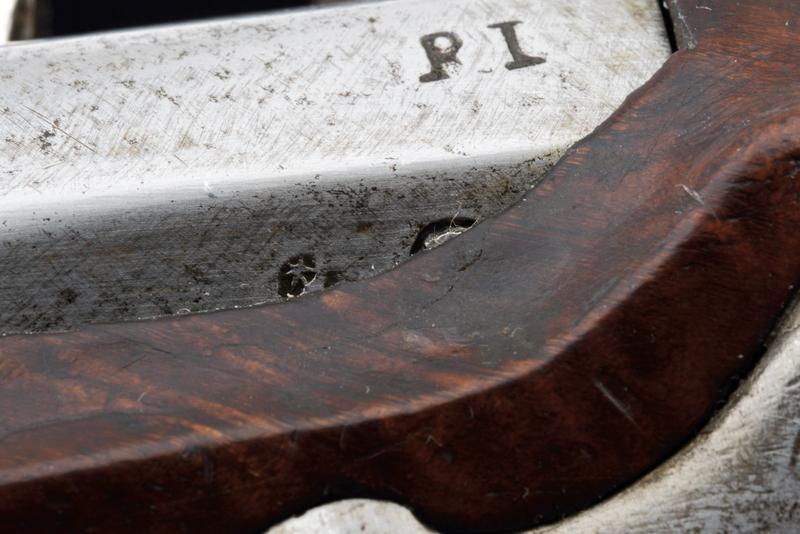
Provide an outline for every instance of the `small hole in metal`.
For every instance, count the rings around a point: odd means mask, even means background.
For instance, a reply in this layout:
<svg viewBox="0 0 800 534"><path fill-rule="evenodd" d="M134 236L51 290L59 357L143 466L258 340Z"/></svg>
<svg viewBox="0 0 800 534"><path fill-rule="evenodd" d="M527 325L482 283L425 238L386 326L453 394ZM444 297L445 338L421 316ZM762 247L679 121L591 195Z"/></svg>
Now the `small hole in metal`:
<svg viewBox="0 0 800 534"><path fill-rule="evenodd" d="M463 233L469 229L476 223L475 219L464 217L455 217L435 221L425 226L421 229L410 250L410 254L413 255L422 250L430 250Z"/></svg>

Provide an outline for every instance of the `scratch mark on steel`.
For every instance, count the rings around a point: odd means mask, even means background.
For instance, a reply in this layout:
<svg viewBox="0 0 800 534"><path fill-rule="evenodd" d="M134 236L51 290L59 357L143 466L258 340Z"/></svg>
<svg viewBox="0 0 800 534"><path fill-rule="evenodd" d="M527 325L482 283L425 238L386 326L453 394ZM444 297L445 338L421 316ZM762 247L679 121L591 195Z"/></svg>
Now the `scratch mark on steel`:
<svg viewBox="0 0 800 534"><path fill-rule="evenodd" d="M92 147L71 134L57 125L45 116L32 108L27 106L23 106L42 120L49 124L52 128L58 131L92 152L92 153L97 154L97 151Z"/></svg>

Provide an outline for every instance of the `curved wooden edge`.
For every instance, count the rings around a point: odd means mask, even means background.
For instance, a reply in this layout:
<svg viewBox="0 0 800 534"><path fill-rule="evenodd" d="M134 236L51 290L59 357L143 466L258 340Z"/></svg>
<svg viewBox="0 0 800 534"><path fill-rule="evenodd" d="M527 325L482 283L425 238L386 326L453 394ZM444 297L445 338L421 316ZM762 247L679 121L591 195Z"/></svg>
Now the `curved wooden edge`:
<svg viewBox="0 0 800 534"><path fill-rule="evenodd" d="M760 354L764 340L800 277L800 216L800 98L798 94L798 31L783 23L800 15L797 2L708 1L705 9L677 0L672 13L693 25L693 48L676 53L656 76L591 136L576 145L523 203L439 249L382 276L281 305L158 321L92 326L60 335L13 336L0 340L0 516L8 528L227 531L258 529L317 503L342 497L373 496L402 502L435 527L464 531L510 530L549 521L585 507L646 472L691 437Z"/></svg>

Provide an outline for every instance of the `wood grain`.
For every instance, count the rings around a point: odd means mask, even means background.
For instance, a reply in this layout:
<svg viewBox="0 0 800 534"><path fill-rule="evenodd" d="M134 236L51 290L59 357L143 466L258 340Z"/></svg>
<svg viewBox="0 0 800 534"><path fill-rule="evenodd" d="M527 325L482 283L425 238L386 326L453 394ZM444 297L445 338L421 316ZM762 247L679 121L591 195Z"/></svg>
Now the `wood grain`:
<svg viewBox="0 0 800 534"><path fill-rule="evenodd" d="M645 473L693 435L762 352L763 343L800 278L800 180L800 124L798 3L780 0L731 2L708 0L700 10L694 2L676 1L671 8L682 49L599 130L575 146L525 201L495 219L385 275L280 305L157 321L92 326L58 335L12 336L0 340L0 511L3 529L153 531L253 531L326 500L371 495L407 504L429 525L456 531L510 530L552 520L585 507Z"/></svg>

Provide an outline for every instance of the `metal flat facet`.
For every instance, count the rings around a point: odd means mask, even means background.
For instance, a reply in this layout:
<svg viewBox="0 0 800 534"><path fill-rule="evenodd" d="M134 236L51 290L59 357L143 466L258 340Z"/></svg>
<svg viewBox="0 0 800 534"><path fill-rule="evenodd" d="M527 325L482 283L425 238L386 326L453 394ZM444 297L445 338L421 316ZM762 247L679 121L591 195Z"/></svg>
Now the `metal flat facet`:
<svg viewBox="0 0 800 534"><path fill-rule="evenodd" d="M0 331L5 333L69 328L84 322L121 320L252 305L276 300L383 271L406 259L420 229L437 220L480 220L498 213L531 187L573 142L589 133L659 68L670 52L659 9L649 0L601 3L590 1L452 1L385 2L0 47L0 280Z"/></svg>

